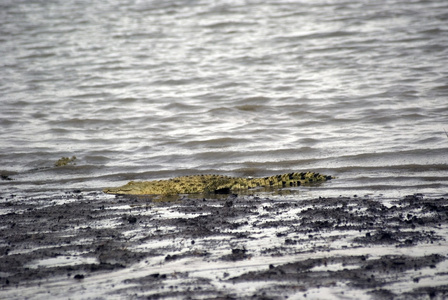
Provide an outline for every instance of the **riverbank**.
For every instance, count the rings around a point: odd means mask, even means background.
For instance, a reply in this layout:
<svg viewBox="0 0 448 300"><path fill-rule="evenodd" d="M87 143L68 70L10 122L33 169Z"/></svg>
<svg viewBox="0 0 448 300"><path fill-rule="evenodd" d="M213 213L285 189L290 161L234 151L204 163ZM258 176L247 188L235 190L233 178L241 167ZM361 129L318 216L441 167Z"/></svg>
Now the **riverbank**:
<svg viewBox="0 0 448 300"><path fill-rule="evenodd" d="M266 195L222 196L218 199L188 197L158 201L144 197L117 197L96 192L84 192L77 190L59 195L31 197L9 195L0 199L0 298L17 299L89 298L102 299L154 299L177 298L237 299L246 298L282 299L287 298L326 299L342 298L349 299L441 299L448 296L448 201L443 198L427 198L421 195L412 195L397 199L371 199L367 197L300 199L300 195L273 199Z"/></svg>

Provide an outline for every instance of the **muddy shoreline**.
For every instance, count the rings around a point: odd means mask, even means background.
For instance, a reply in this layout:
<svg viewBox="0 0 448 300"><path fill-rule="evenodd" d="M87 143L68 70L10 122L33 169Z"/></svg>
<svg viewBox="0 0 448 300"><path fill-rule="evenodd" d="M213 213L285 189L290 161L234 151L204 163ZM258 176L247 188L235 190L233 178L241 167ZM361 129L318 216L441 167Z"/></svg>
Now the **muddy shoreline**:
<svg viewBox="0 0 448 300"><path fill-rule="evenodd" d="M117 197L95 192L84 192L77 190L58 195L34 197L8 195L0 198L0 298L17 299L54 299L58 298L87 299L161 299L180 298L203 299L397 299L443 299L448 296L448 203L446 198L429 198L422 195L410 195L400 199L374 199L360 197L344 198L340 197L303 200L294 197L273 199L268 196L244 195L222 195L219 199L184 197L170 201L155 201L146 197Z"/></svg>

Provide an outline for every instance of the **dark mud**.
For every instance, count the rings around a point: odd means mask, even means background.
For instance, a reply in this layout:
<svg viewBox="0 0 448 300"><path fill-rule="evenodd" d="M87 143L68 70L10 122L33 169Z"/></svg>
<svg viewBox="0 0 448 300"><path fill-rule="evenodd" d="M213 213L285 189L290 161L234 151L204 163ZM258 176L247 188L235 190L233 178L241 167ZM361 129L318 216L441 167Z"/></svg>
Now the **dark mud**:
<svg viewBox="0 0 448 300"><path fill-rule="evenodd" d="M343 299L445 299L448 295L448 204L447 199L426 198L420 195L407 196L401 199L335 198L305 200L295 197L270 199L254 196L229 196L221 199L183 198L172 201L156 201L143 197L115 197L93 192L75 191L56 196L22 197L8 195L0 198L0 299L60 299L64 298L85 299L161 299L165 298L218 299Z"/></svg>

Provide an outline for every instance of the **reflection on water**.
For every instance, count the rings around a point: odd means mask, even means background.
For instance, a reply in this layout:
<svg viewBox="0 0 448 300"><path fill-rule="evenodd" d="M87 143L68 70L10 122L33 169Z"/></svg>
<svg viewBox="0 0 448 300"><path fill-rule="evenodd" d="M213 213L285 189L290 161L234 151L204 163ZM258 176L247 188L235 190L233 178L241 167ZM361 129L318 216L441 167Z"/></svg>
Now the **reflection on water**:
<svg viewBox="0 0 448 300"><path fill-rule="evenodd" d="M191 194L169 195L117 195L117 198L146 200L146 202L180 202L185 199L190 199L202 201L217 200L226 200L230 201L238 196L272 197L279 198L293 196L298 196L302 194L301 188L286 188L282 189L269 187L258 187L253 189L232 191L231 193L207 193ZM322 185L322 183L305 186L305 189L313 189ZM233 205L233 203L229 201L229 205Z"/></svg>

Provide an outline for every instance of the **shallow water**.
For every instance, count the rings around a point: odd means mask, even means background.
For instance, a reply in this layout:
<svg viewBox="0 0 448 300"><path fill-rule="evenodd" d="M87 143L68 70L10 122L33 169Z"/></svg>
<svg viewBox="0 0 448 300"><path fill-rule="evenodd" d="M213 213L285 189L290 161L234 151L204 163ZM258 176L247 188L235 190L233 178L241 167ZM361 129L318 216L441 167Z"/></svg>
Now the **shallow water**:
<svg viewBox="0 0 448 300"><path fill-rule="evenodd" d="M12 180L0 180L2 194L29 192L45 193L63 189L97 190L107 186L121 185L130 180L149 180L188 174L214 173L238 176L262 176L293 171L309 170L337 176L335 180L314 188L300 190L304 196L369 195L390 197L415 193L434 195L448 194L448 137L444 131L448 126L448 3L444 1L256 1L166 1L110 0L97 2L36 0L32 1L3 1L0 8L0 172ZM76 165L53 167L58 158L77 156Z"/></svg>

